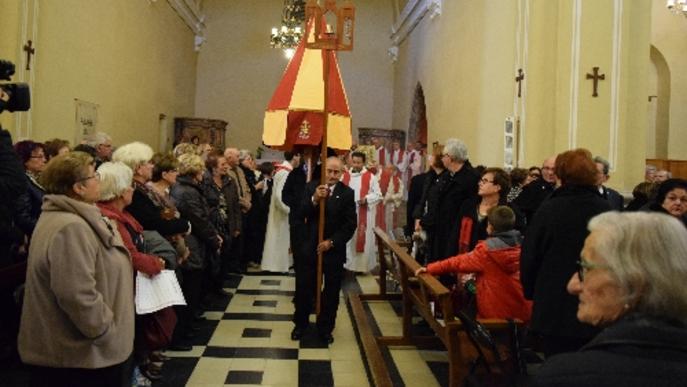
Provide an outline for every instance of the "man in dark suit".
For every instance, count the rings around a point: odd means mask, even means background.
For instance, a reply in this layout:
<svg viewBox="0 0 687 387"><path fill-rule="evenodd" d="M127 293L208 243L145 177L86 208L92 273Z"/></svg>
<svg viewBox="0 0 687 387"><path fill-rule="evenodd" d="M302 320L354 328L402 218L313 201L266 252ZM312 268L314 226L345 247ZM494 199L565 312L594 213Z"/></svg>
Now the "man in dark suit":
<svg viewBox="0 0 687 387"><path fill-rule="evenodd" d="M609 173L610 165L608 161L597 155L594 159L597 168L598 174L597 186L599 191L603 198L607 200L611 206L612 210L618 211L622 211L624 207L624 198L620 193L604 185L610 179Z"/></svg>
<svg viewBox="0 0 687 387"><path fill-rule="evenodd" d="M549 197L556 187L556 176L554 170L555 166L556 156L552 156L544 160L541 170L542 171L541 178L538 178L524 186L522 191L512 203L525 217L527 226L531 223L535 213L544 200Z"/></svg>
<svg viewBox="0 0 687 387"><path fill-rule="evenodd" d="M344 271L343 265L346 259L346 244L354 234L357 224L357 220L353 190L341 183L340 179L343 171L343 164L337 157L329 157L326 164L326 183L321 185L317 179L307 184L301 205L306 230L303 242L303 260L295 262L296 282L295 312L293 319L295 326L291 334L292 340L299 340L307 328L312 307L313 296L316 289L317 253L323 252L324 289L321 297L320 312L317 321L318 334L323 341L331 344L334 340L332 334L335 325L336 313L338 308L341 283ZM326 202L325 213L324 237L322 242L318 242L319 211L322 201Z"/></svg>

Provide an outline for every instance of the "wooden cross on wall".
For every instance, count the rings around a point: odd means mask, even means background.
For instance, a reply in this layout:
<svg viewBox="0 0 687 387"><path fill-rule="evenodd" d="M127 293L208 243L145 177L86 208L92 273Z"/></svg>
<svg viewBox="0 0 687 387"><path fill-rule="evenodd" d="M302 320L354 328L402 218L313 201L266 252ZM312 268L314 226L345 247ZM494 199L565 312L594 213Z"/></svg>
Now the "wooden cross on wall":
<svg viewBox="0 0 687 387"><path fill-rule="evenodd" d="M25 51L27 56L26 65L26 70L30 70L31 55L35 54L35 48L32 47L32 40L28 40L28 43L23 46L23 50Z"/></svg>
<svg viewBox="0 0 687 387"><path fill-rule="evenodd" d="M605 80L605 74L600 74L598 73L599 69L599 67L593 67L593 74L586 73L586 79L593 79L593 92L592 97L598 97L598 93L597 91L598 85L598 81L601 80Z"/></svg>
<svg viewBox="0 0 687 387"><path fill-rule="evenodd" d="M522 82L525 78L525 74L523 73L522 69L518 69L518 75L519 76L515 77L515 80L518 84L518 98L522 97L521 96L521 90Z"/></svg>

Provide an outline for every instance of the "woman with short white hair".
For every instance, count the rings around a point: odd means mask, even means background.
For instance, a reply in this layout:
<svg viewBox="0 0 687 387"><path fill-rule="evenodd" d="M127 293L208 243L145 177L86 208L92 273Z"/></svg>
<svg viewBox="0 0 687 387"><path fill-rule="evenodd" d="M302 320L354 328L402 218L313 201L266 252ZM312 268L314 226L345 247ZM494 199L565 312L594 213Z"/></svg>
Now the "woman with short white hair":
<svg viewBox="0 0 687 387"><path fill-rule="evenodd" d="M678 219L664 214L637 212L628 213L608 212L592 218L588 227L591 232L585 241L577 271L568 282L567 291L579 298L577 317L581 322L604 328L594 339L575 353L567 353L550 358L535 375L535 386L581 386L585 385L608 386L683 386L687 377L687 289L684 285L687 281L687 231Z"/></svg>
<svg viewBox="0 0 687 387"><path fill-rule="evenodd" d="M101 184L100 197L97 204L103 215L115 221L126 246L132 256L133 265L136 270L152 276L157 274L164 268L164 261L160 258L143 253L143 228L133 216L125 210L126 206L131 203L134 190L132 186L132 170L121 162L105 162L98 168Z"/></svg>
<svg viewBox="0 0 687 387"><path fill-rule="evenodd" d="M143 228L133 216L125 210L126 206L131 203L133 193L131 169L121 162L105 162L99 166L98 171L100 178L100 197L97 205L103 215L115 223L125 245L129 251L134 269L139 272L149 276L155 276L164 268L165 264L162 258L144 253L145 245L143 234ZM156 380L161 379L161 369L154 367L148 358L152 348L146 346L141 329L142 325L140 321L136 324L135 341L135 361L142 374L149 379ZM137 314L137 319L141 318Z"/></svg>

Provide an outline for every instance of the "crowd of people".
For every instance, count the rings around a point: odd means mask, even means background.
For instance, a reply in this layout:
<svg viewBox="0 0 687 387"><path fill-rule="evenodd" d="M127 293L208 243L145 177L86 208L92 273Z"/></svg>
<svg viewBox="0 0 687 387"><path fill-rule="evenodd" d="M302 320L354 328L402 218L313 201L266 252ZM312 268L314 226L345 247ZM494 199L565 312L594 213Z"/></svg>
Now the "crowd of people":
<svg viewBox="0 0 687 387"><path fill-rule="evenodd" d="M106 133L96 133L72 149L65 140L11 142L8 132L0 133L0 161L2 176L2 274L23 275L6 269L26 266L26 280L4 281L2 289L3 333L9 339L16 332L20 357L30 368L33 385L145 385L162 377L161 364L167 359L160 349L188 351L208 298L229 296L222 286L228 277L251 270L296 274L292 339L299 340L308 328L316 290L316 256L323 254L324 287L316 327L320 338L331 345L344 273L370 273L377 265L377 249L373 229L379 226L393 238L412 240L414 256L422 266L415 275L434 275L461 295L461 306L479 318L515 318L525 322L548 359L539 377L541 385L575 385L614 377L594 370L591 359L606 360L622 369L620 354L642 351L634 372L669 357L660 370L687 369L687 348L668 337L684 337L687 321L687 293L676 285L687 278L687 182L647 166L646 180L633 189L633 199L625 206L623 195L605 185L609 179L610 163L584 149L567 150L528 169L472 166L465 143L453 138L427 152L420 142L406 151L394 140L388 150L379 139L373 139L374 156L354 148L345 155L328 154L324 166L312 148L285 152L283 160L257 164L251 152L234 148L215 149L208 144L181 143L170 153L156 153L148 144L134 142L115 147ZM176 322L170 339L163 345L148 340L147 316L134 313L135 275L154 277L164 270L174 270L187 304L164 310ZM320 208L327 213L320 236ZM621 340L637 340L635 347Z"/></svg>

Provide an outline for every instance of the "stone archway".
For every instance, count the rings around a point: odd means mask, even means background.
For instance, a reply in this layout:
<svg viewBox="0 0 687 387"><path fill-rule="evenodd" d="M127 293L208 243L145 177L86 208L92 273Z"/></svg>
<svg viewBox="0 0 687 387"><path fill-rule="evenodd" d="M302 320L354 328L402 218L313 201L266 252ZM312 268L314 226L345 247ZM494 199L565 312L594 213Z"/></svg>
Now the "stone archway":
<svg viewBox="0 0 687 387"><path fill-rule="evenodd" d="M646 139L647 143L647 154L648 158L656 158L663 159L668 158L668 147L670 123L671 72L664 55L654 45L650 45L650 52L651 65L649 81L649 107Z"/></svg>
<svg viewBox="0 0 687 387"><path fill-rule="evenodd" d="M427 123L425 99L423 89L420 83L418 82L414 95L411 113L409 122L409 126L407 140L407 144L411 144L419 141L424 144L427 144L427 130L428 126Z"/></svg>

